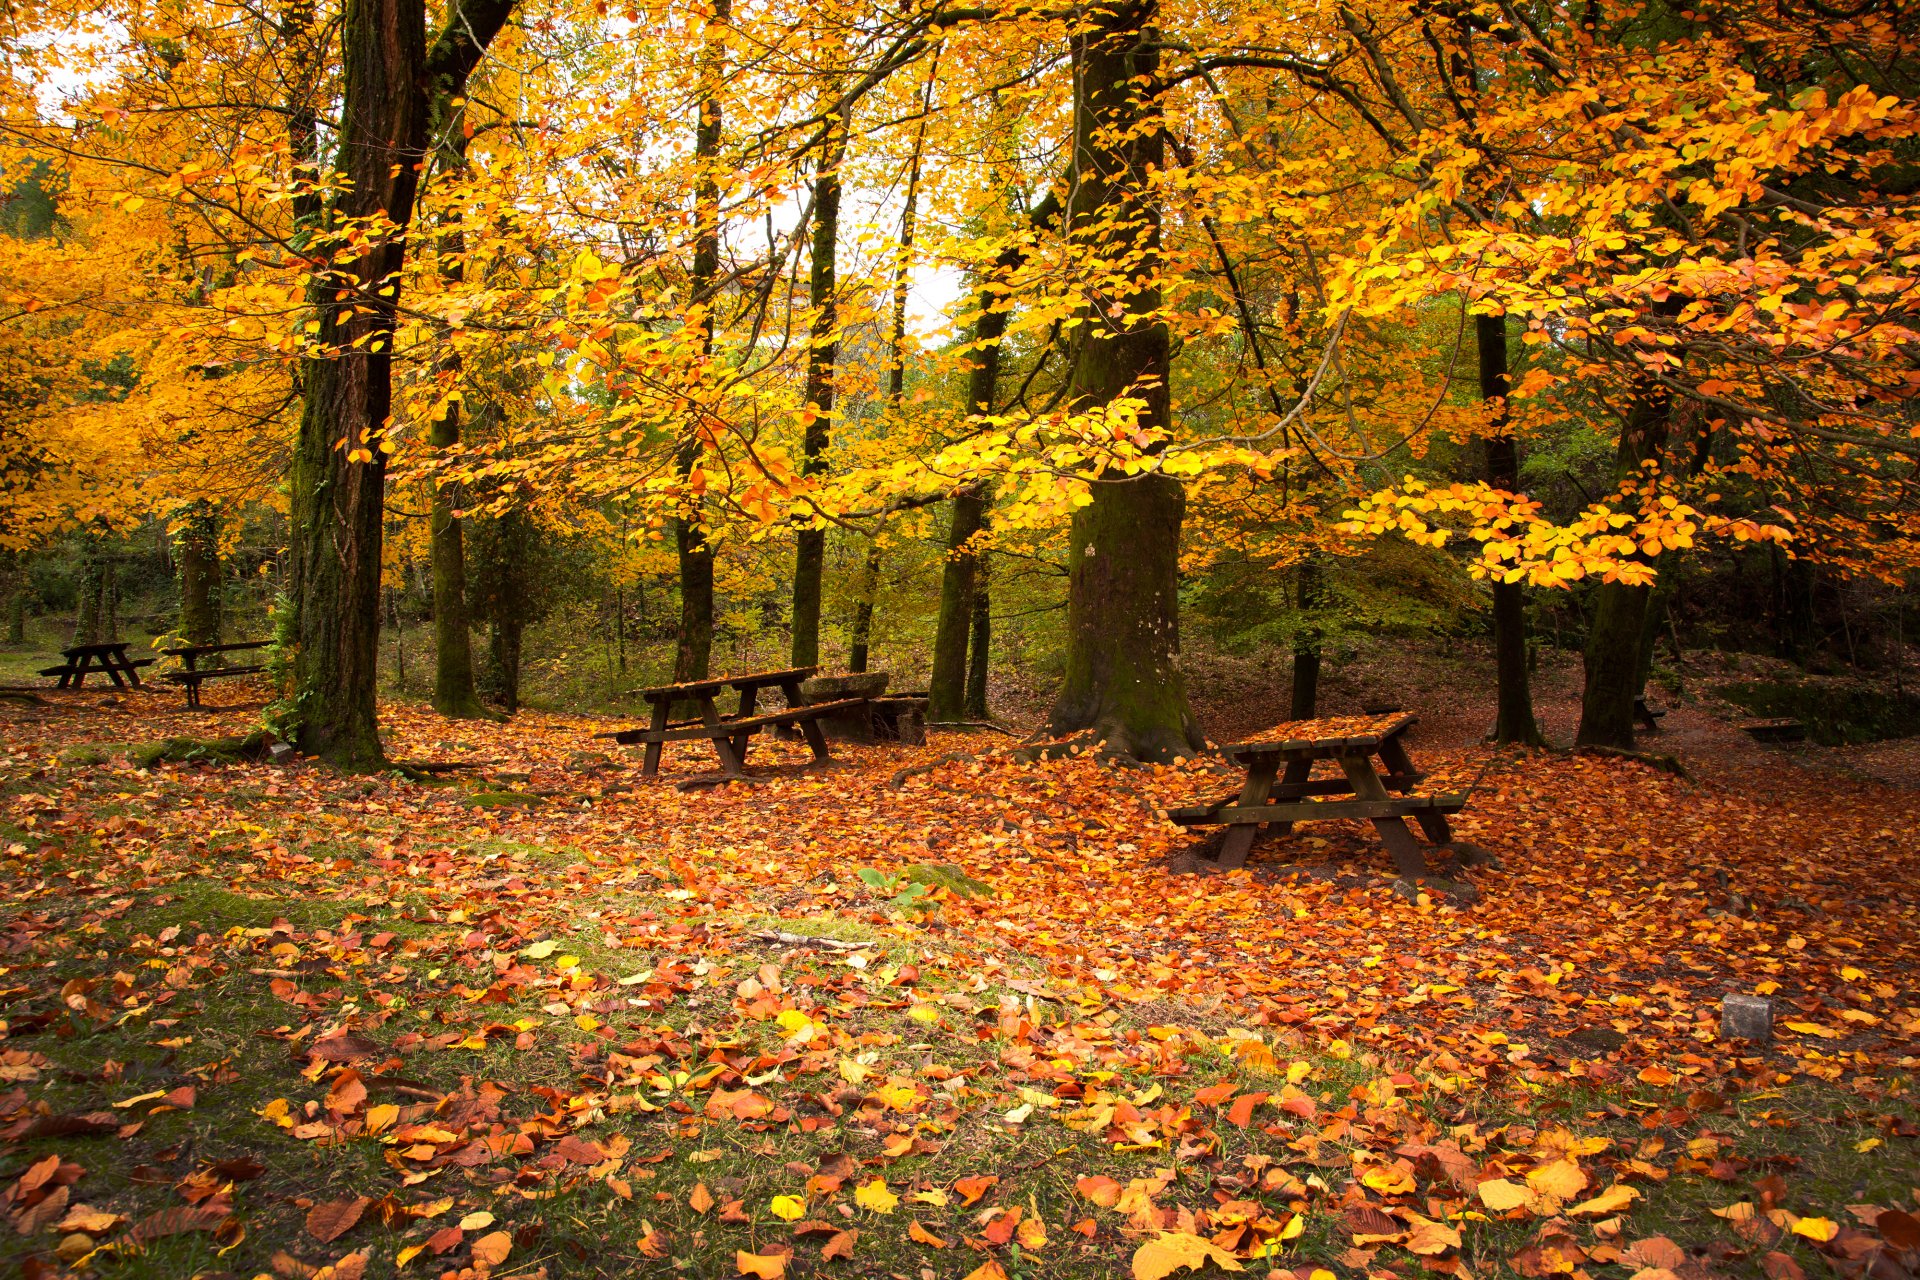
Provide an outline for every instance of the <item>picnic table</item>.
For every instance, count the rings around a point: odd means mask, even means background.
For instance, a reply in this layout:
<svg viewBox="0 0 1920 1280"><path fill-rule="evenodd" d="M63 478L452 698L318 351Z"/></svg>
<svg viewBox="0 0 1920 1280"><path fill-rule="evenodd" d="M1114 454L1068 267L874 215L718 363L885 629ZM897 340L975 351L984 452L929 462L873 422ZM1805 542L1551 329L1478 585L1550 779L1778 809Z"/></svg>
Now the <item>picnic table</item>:
<svg viewBox="0 0 1920 1280"><path fill-rule="evenodd" d="M1290 831L1294 822L1333 819L1370 819L1402 875L1413 878L1428 874L1423 852L1405 822L1411 816L1436 847L1452 843L1446 815L1464 808L1464 794L1421 795L1414 790L1425 776L1415 768L1401 737L1418 717L1400 713L1371 716L1322 718L1281 723L1248 739L1221 747L1221 754L1246 768L1242 790L1215 803L1172 810L1168 818L1181 825L1225 825L1228 829L1217 854L1221 867L1241 867L1262 825L1271 823L1281 832ZM1311 776L1315 761L1335 760L1344 776L1315 780ZM1376 772L1375 756L1385 769Z"/></svg>
<svg viewBox="0 0 1920 1280"><path fill-rule="evenodd" d="M725 773L731 778L742 775L749 738L757 731L783 725L797 725L803 733L816 761L831 759L820 719L864 704L863 697L808 703L800 686L818 667L799 667L646 688L636 691L652 708L649 726L597 734L625 745L644 744L643 776L656 776L665 743L709 739ZM786 708L758 714L756 702L761 689L780 689ZM737 708L732 713L721 713L715 699L729 688L739 692ZM696 718L672 720L673 706L689 703L697 708Z"/></svg>
<svg viewBox="0 0 1920 1280"><path fill-rule="evenodd" d="M249 641L183 646L161 650L164 654L181 659L184 670L162 674L161 679L184 686L187 707L195 710L201 708L200 687L205 680L254 674L267 670L264 665L197 667L198 658L263 648L272 645L271 639Z"/></svg>
<svg viewBox="0 0 1920 1280"><path fill-rule="evenodd" d="M154 658L129 659L126 654L131 642L105 642L75 645L61 650L64 664L41 669L39 673L44 676L58 676L57 689L81 688L87 675L96 672L105 673L117 687L139 687L141 683L137 668L153 664Z"/></svg>

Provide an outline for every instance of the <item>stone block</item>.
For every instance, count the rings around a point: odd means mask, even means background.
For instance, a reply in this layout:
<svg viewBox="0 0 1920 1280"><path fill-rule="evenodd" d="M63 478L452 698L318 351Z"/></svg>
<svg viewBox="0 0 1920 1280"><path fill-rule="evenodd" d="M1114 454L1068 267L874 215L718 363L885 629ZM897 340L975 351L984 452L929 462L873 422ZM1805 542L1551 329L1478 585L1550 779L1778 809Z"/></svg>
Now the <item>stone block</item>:
<svg viewBox="0 0 1920 1280"><path fill-rule="evenodd" d="M1721 1008L1721 1035L1723 1039L1741 1039L1757 1044L1771 1043L1773 1030L1773 1005L1771 1000L1762 997L1743 995L1729 995L1723 998Z"/></svg>

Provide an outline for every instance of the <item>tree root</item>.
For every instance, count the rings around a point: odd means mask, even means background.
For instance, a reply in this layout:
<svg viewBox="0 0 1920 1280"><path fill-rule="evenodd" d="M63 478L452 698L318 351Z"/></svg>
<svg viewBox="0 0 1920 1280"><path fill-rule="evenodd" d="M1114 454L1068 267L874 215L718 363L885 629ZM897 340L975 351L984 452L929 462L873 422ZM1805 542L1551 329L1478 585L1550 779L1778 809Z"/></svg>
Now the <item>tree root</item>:
<svg viewBox="0 0 1920 1280"><path fill-rule="evenodd" d="M1673 775L1690 782L1695 780L1677 756L1599 745L1581 745L1574 749L1574 755L1630 760Z"/></svg>

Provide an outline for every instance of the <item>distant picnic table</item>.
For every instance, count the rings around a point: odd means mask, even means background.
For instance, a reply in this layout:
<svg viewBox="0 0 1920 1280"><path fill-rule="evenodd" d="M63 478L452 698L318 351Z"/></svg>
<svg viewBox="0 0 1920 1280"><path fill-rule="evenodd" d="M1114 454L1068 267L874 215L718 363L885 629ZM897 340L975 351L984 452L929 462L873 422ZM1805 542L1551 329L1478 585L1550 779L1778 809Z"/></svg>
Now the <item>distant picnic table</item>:
<svg viewBox="0 0 1920 1280"><path fill-rule="evenodd" d="M199 658L268 647L272 640L252 640L219 644L188 645L161 650L165 655L180 658L184 670L162 674L162 679L183 686L188 709L201 708L200 687L205 680L254 674L266 670L264 665L231 666L219 665L204 669L197 665Z"/></svg>
<svg viewBox="0 0 1920 1280"><path fill-rule="evenodd" d="M730 676L641 689L637 694L652 706L649 726L597 734L625 745L644 744L643 776L656 776L665 743L709 739L725 773L731 778L742 775L749 740L755 732L781 725L798 725L818 762L830 759L826 737L818 720L863 704L864 697L807 703L800 685L818 670L815 666ZM787 706L780 710L757 714L756 701L761 689L780 689ZM715 699L729 688L738 691L739 701L733 713L721 713ZM672 707L689 702L697 708L696 718L672 720Z"/></svg>
<svg viewBox="0 0 1920 1280"><path fill-rule="evenodd" d="M1220 753L1247 769L1242 790L1214 803L1172 810L1169 819L1183 825L1226 825L1228 829L1218 851L1219 866L1242 866L1262 825L1273 824L1280 832L1290 831L1294 822L1331 819L1370 819L1402 875L1414 878L1428 874L1422 850L1405 822L1411 816L1436 847L1452 843L1447 816L1465 806L1464 794L1422 795L1414 791L1425 776L1415 768L1401 737L1418 719L1410 713L1352 717L1331 717L1281 723L1244 741L1223 746ZM1336 760L1344 776L1319 780L1310 778L1315 760ZM1377 757L1385 771L1376 771L1373 758Z"/></svg>
<svg viewBox="0 0 1920 1280"><path fill-rule="evenodd" d="M106 642L76 645L60 650L65 661L60 665L41 669L39 675L59 677L56 689L81 688L87 675L98 672L107 675L117 687L139 687L141 682L137 668L154 663L152 658L129 659L126 654L131 642Z"/></svg>

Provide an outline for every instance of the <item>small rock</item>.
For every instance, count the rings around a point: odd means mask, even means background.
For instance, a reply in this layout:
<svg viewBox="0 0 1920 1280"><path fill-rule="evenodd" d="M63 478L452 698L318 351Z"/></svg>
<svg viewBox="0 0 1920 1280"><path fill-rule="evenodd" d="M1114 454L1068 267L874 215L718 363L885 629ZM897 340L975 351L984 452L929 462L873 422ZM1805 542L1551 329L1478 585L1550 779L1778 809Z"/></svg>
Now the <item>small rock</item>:
<svg viewBox="0 0 1920 1280"><path fill-rule="evenodd" d="M1773 1029L1773 1006L1770 1000L1762 997L1742 995L1728 995L1722 999L1721 1016L1721 1034L1723 1039L1741 1039L1757 1044L1771 1043Z"/></svg>
<svg viewBox="0 0 1920 1280"><path fill-rule="evenodd" d="M1617 1031L1606 1028L1580 1028L1563 1037L1567 1043L1577 1048L1605 1053L1619 1050L1627 1044L1627 1036Z"/></svg>
<svg viewBox="0 0 1920 1280"><path fill-rule="evenodd" d="M290 744L283 741L275 741L268 746L268 755L273 763L288 763L295 754L295 748Z"/></svg>
<svg viewBox="0 0 1920 1280"><path fill-rule="evenodd" d="M1417 903L1421 892L1420 888L1410 880L1404 878L1400 878L1393 881L1390 887L1393 893L1412 903Z"/></svg>

